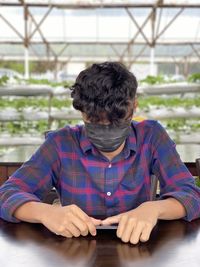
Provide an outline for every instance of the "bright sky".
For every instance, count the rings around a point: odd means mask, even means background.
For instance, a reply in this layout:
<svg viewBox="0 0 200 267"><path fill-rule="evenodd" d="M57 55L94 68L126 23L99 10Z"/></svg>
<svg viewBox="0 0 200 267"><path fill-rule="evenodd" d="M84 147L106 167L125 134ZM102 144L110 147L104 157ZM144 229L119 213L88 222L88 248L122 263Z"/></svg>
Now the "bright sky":
<svg viewBox="0 0 200 267"><path fill-rule="evenodd" d="M42 25L42 31L48 40L54 40L58 39L71 40L128 40L133 36L136 31L136 27L128 16L125 10L119 9L107 9L85 10L60 10L54 9ZM167 31L162 37L165 39L188 39L192 41L200 39L200 9L186 9L181 15ZM19 32L23 34L24 30L23 12L22 8L12 7L0 7L0 13L16 27ZM0 19L0 24L1 28L0 35L0 39L8 39L17 40L18 38L16 34ZM160 30L166 25L179 10L180 9L163 9ZM132 14L136 16L137 22L141 25L150 12L150 9L131 9ZM35 19L39 22L48 9L45 8L31 8L30 10L34 15ZM151 25L149 24L143 29L147 36L151 37ZM182 1L180 0L175 3L187 2L198 3L199 1ZM35 34L33 38L41 40L39 34ZM175 1L166 0L164 1L170 3ZM34 30L34 25L28 24ZM141 36L138 36L138 39L143 40ZM145 2L155 2L146 0ZM106 2L115 2L113 1L103 1ZM92 1L96 3L100 1ZM115 1L119 3L123 1Z"/></svg>

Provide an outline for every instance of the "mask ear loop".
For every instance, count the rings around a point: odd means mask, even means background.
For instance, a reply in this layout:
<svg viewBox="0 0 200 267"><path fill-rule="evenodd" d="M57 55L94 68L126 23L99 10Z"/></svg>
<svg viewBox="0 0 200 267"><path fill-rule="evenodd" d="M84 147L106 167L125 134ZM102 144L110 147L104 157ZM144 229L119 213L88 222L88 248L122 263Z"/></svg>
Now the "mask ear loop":
<svg viewBox="0 0 200 267"><path fill-rule="evenodd" d="M131 123L131 122L133 118L134 110L135 110L133 106L131 109L130 115L126 118L126 121L129 123Z"/></svg>
<svg viewBox="0 0 200 267"><path fill-rule="evenodd" d="M133 118L134 112L135 112L138 105L137 97L136 97L132 100L130 100L129 104L130 102L130 109L129 110L130 114L126 119L126 121L131 123L131 122Z"/></svg>

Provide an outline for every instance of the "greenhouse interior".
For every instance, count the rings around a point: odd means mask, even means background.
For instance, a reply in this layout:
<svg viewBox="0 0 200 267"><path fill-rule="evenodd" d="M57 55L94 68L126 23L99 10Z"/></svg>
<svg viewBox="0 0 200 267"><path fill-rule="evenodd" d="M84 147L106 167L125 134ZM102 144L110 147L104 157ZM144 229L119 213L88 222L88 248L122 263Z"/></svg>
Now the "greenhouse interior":
<svg viewBox="0 0 200 267"><path fill-rule="evenodd" d="M82 123L81 114L72 107L72 103L70 89L80 71L94 63L109 61L117 61L123 63L137 78L139 84L137 94L138 104L133 119L137 120L148 119L158 120L166 129L170 136L175 142L183 160L192 161L200 156L200 12L200 1L151 0L141 1L96 1L57 1L9 0L0 2L0 19L1 23L0 46L0 159L7 160L12 155L20 153L22 161L42 144L45 132L63 127L67 124L74 125Z"/></svg>
<svg viewBox="0 0 200 267"><path fill-rule="evenodd" d="M200 267L200 57L200 0L13 0L0 0L0 266L7 267Z"/></svg>

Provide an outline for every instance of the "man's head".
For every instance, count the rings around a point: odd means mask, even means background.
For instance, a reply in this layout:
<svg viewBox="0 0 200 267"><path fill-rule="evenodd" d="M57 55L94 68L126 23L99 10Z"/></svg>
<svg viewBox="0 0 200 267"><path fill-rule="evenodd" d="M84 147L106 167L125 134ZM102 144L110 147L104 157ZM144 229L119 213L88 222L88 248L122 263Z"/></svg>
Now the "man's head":
<svg viewBox="0 0 200 267"><path fill-rule="evenodd" d="M73 86L71 95L73 99L73 104L74 108L82 112L84 115L85 120L94 123L101 124L107 123L111 124L118 125L126 120L128 120L132 117L134 105L134 101L137 87L137 81L134 75L126 69L126 67L120 63L114 62L107 62L99 64L94 64L90 67L82 71L78 76Z"/></svg>

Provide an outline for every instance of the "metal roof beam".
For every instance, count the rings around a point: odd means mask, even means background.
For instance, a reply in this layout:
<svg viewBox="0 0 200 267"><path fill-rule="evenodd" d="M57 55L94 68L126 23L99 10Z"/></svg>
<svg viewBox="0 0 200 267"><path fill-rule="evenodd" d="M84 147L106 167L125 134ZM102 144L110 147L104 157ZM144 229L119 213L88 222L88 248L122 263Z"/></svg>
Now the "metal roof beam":
<svg viewBox="0 0 200 267"><path fill-rule="evenodd" d="M171 25L178 17L182 12L183 12L184 8L181 8L177 13L167 24L158 34L155 38L154 41L155 42L159 39L162 34L163 36L163 32L164 34L165 32Z"/></svg>
<svg viewBox="0 0 200 267"><path fill-rule="evenodd" d="M144 33L143 30L144 26L140 26L137 22L137 21L132 14L128 8L126 8L126 11L129 16L130 17L132 21L135 25L138 31L143 37L147 44L150 46L150 43L147 37Z"/></svg>
<svg viewBox="0 0 200 267"><path fill-rule="evenodd" d="M116 45L126 45L130 42L128 41L85 41L54 41L48 40L48 43L51 45L66 45L64 44L73 45ZM160 40L156 42L156 45L170 46L171 45L178 45L182 46L187 45L200 45L200 40L192 41L187 41L163 40L164 41ZM0 38L0 44L11 44L22 45L23 43L22 41L8 40L1 40ZM42 41L31 40L33 41L29 42L33 45L40 45L45 43ZM147 43L143 41L134 41L134 45L143 45Z"/></svg>
<svg viewBox="0 0 200 267"><path fill-rule="evenodd" d="M42 23L43 23L50 13L52 11L53 7L51 6L47 11L43 17L37 25L33 31L29 36L29 39L31 39L39 28L40 26L41 28Z"/></svg>
<svg viewBox="0 0 200 267"><path fill-rule="evenodd" d="M29 15L34 24L37 29L37 30L39 33L41 37L47 48L48 49L50 50L55 57L57 57L57 56L53 49L51 48L49 43L44 36L34 17L30 11L29 9L28 11Z"/></svg>
<svg viewBox="0 0 200 267"><path fill-rule="evenodd" d="M1 14L0 13L0 18L13 30L22 41L24 41L24 36L17 30L15 26L10 23L10 21L9 21Z"/></svg>
<svg viewBox="0 0 200 267"><path fill-rule="evenodd" d="M42 1L37 1L28 2L24 1L25 4L30 7L50 7L50 6L58 8L67 9L82 9L109 8L152 8L156 5L149 3L103 3L99 1L99 3L84 3L86 4L78 3L55 3L49 2L51 3L45 3ZM178 8L182 7L187 8L200 8L200 3L190 4L185 3L179 4L166 4L161 2L157 7L168 8ZM3 6L23 6L23 4L22 3L13 1L13 2L0 1L0 5Z"/></svg>
<svg viewBox="0 0 200 267"><path fill-rule="evenodd" d="M62 56L57 59L58 62L65 62L70 59L71 62L77 62L75 63L86 62L95 61L95 62L99 61L100 62L108 60L108 56L79 56L81 57L73 56ZM49 56L44 56L38 55L40 56L34 55L30 55L29 60L32 61L48 61L55 62L55 57L53 56L47 57ZM125 62L129 63L132 59L136 62L149 63L149 56L140 55L140 57L136 59L132 55L129 59L129 57L125 57L123 62ZM12 55L14 56L2 55L0 53L0 60L5 60L10 61L8 60L17 61L23 61L24 59L24 55ZM161 56L159 57L155 57L155 63L174 63L174 61L172 57L168 56ZM190 56L190 63L194 63L198 64L196 56L192 56L191 58ZM120 58L116 55L111 55L109 56L110 60L117 60ZM181 60L182 58L181 56L179 57L176 56L177 64L179 59Z"/></svg>

